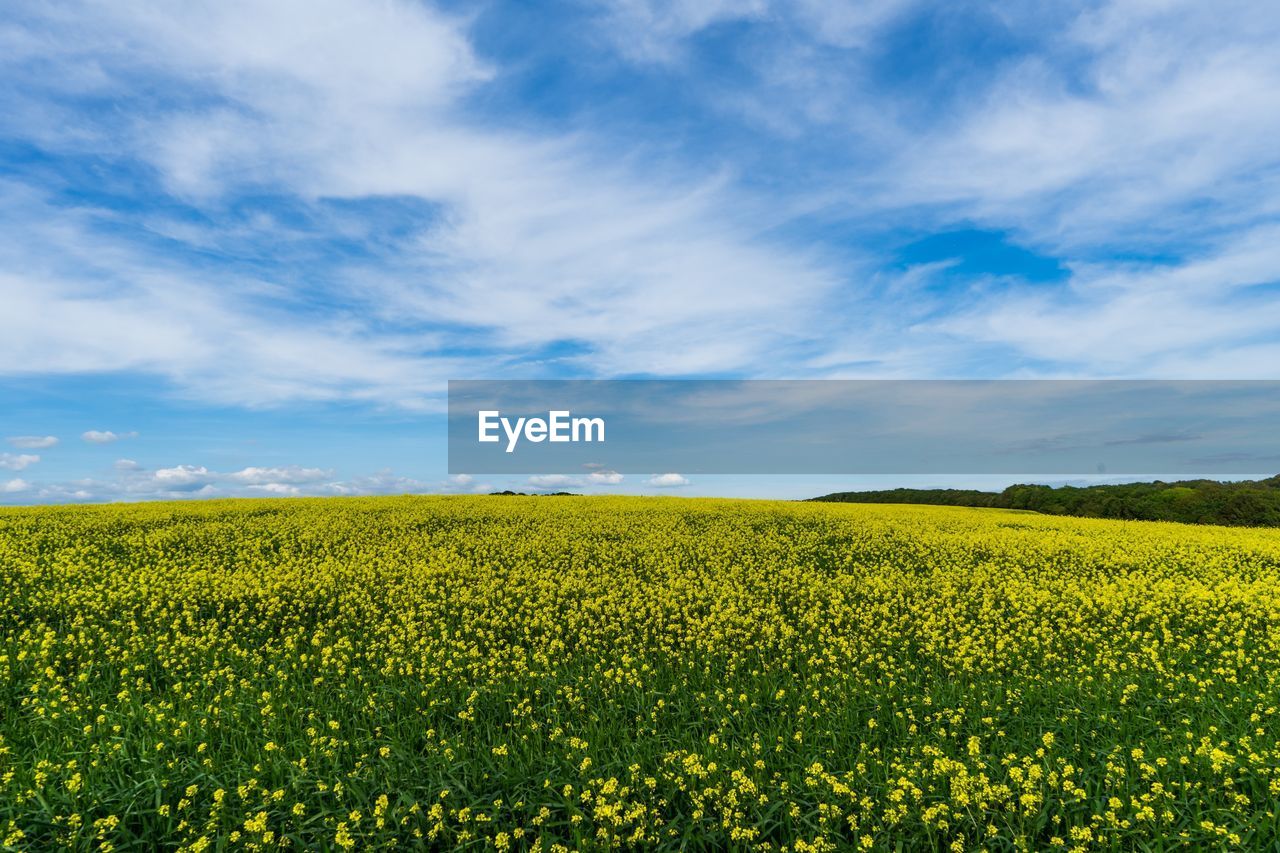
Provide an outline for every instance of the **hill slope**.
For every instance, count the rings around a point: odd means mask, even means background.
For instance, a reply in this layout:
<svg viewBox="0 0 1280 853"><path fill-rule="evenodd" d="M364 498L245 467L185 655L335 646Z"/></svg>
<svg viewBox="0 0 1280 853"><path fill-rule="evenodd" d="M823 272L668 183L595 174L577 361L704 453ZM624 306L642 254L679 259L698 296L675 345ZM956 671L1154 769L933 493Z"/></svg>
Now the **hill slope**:
<svg viewBox="0 0 1280 853"><path fill-rule="evenodd" d="M610 497L453 497L225 501L0 510L0 846L11 849L327 849L610 850L844 850L1027 849L1152 850L1280 847L1274 804L1280 761L1280 538L1269 531L1114 522L932 507Z"/></svg>

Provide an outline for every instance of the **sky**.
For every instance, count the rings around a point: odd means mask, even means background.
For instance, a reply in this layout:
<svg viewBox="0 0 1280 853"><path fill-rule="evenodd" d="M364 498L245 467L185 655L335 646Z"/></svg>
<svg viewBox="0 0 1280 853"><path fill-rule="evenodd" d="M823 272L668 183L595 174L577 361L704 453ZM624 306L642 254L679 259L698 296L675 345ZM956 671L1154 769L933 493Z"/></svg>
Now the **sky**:
<svg viewBox="0 0 1280 853"><path fill-rule="evenodd" d="M649 477L553 472L536 479L447 475L444 410L449 378L1276 378L1280 352L1280 8L1269 2L1150 0L1073 3L792 0L430 3L419 0L115 0L111 3L15 1L0 12L0 501L12 504L218 496L488 491L497 488L798 497L851 485L850 478L695 478L659 470Z"/></svg>

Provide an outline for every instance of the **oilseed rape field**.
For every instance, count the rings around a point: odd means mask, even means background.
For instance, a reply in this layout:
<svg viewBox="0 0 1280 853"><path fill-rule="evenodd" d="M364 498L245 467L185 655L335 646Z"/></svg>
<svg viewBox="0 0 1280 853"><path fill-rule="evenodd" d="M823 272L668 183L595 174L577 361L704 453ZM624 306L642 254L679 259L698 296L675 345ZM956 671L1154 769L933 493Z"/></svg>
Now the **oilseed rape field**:
<svg viewBox="0 0 1280 853"><path fill-rule="evenodd" d="M1280 532L1091 520L958 508L607 497L405 497L396 498L228 501L0 510L0 844L6 849L435 849L510 850L649 849L794 851L1276 849L1280 835Z"/></svg>

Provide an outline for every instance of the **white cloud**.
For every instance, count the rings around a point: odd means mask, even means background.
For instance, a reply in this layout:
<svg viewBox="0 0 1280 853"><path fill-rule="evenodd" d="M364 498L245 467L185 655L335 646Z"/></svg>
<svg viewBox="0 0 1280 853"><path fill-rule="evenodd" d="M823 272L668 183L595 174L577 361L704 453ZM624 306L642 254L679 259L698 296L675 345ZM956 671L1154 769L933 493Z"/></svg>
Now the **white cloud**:
<svg viewBox="0 0 1280 853"><path fill-rule="evenodd" d="M1062 35L1043 50L1004 65L979 93L924 132L904 137L893 162L884 169L877 202L952 204L972 220L1006 226L1056 248L1079 249L1082 245L1176 243L1188 236L1220 235L1254 218L1275 215L1277 149L1271 142L1280 132L1280 54L1273 50L1280 23L1272 4L1247 0L1211 6L1185 0L1156 3L1107 2L1077 9L1061 24Z"/></svg>
<svg viewBox="0 0 1280 853"><path fill-rule="evenodd" d="M690 484L689 480L683 476L677 473L666 473L659 475L655 475L644 481L646 485L659 488L669 488L686 486Z"/></svg>
<svg viewBox="0 0 1280 853"><path fill-rule="evenodd" d="M616 485L623 482L624 476L616 471L606 470L596 470L584 475L550 474L529 476L525 482L528 487L541 490L552 489L581 488L606 485Z"/></svg>
<svg viewBox="0 0 1280 853"><path fill-rule="evenodd" d="M741 3L734 0L608 0L598 4L607 11L605 31L620 52L634 59L652 62L666 62L676 58L682 42L692 35L720 23L761 19L769 10L770 0L747 0Z"/></svg>
<svg viewBox="0 0 1280 853"><path fill-rule="evenodd" d="M192 487L210 485L217 476L209 471L205 466L199 466L185 464L172 467L158 469L151 475L156 483L166 490L186 490Z"/></svg>
<svg viewBox="0 0 1280 853"><path fill-rule="evenodd" d="M751 44L758 78L730 92L703 85L706 98L732 105L782 141L826 138L849 153L843 164L834 155L814 171L828 191L813 191L811 203L890 222L905 215L913 230L977 227L1004 231L1017 243L1060 258L1070 273L1065 285L978 282L970 292L955 286L894 294L869 288L814 328L825 349L802 363L827 375L919 377L977 370L984 374L1263 377L1275 374L1277 314L1263 289L1275 284L1275 223L1280 210L1280 68L1280 17L1271 3L1242 0L1213 5L1177 0L1148 3L1104 2L1062 7L981 3L925 10L931 16L963 15L976 25L1026 41L1028 51L981 62L950 76L951 96L925 86L918 93L879 89L858 51L916 4L909 2L703 5L677 0L631 0L609 6L609 32L632 59L667 61L681 58L689 37L725 21L767 21ZM859 327L855 341L840 332L853 315ZM1123 263L1104 260L1117 254L1137 258ZM826 52L823 46L848 46L852 51Z"/></svg>
<svg viewBox="0 0 1280 853"><path fill-rule="evenodd" d="M191 397L252 406L315 398L426 406L449 375L542 369L510 362L562 341L575 344L567 359L590 374L933 375L989 353L1079 360L1069 368L1085 372L1202 364L1232 372L1260 369L1237 358L1271 352L1257 337L1270 312L1234 319L1216 294L1156 304L1166 329L1193 329L1197 344L1180 355L1122 318L1157 299L1141 270L1097 267L1109 248L1168 247L1186 269L1236 251L1233 241L1280 215L1280 54L1274 50L1280 19L1265 2L1098 3L1046 12L1019 4L967 4L961 9L1033 49L956 74L956 97L878 88L867 58L880 32L916 6L911 2L621 0L600 14L617 48L635 60L668 62L698 48L696 36L728 22L751 29L752 74L728 91L691 77L687 87L707 89L710 122L736 111L762 121L783 145L769 162L802 163L797 176L763 169L754 185L787 185L762 199L736 177L758 163L734 159L733 127L722 154L680 161L637 140L466 116L505 71L477 57L464 22L421 3L344 0L179 4L122 1L32 10L6 33L0 69L14 83L0 104L44 151L142 162L178 197L217 224L149 220L149 232L208 258L229 255L239 239L309 240L265 214L250 225L223 222L226 201L246 193L282 196L339 234L351 224L324 221L319 200L416 199L435 211L394 246L368 240L373 258L326 265L327 291L310 293L282 278L220 271L121 237L117 216L9 181L0 191L0 372L35 363L51 374L115 369L161 375ZM884 295L843 244L838 258L776 237L801 216L920 230L964 223L1007 230L1015 240L1062 256L1075 275L1069 290ZM138 90L184 93L181 111L137 97ZM1016 359L986 358L975 369L990 375L1019 369ZM85 97L114 104L111 111L83 112ZM493 355L452 358L461 343Z"/></svg>
<svg viewBox="0 0 1280 853"><path fill-rule="evenodd" d="M16 478L0 484L0 493L12 494L27 491L30 487L29 483L21 479Z"/></svg>
<svg viewBox="0 0 1280 853"><path fill-rule="evenodd" d="M296 496L302 494L298 486L292 484L274 483L269 483L257 484L249 486L250 489L259 490L269 494L285 496Z"/></svg>
<svg viewBox="0 0 1280 853"><path fill-rule="evenodd" d="M449 483L433 484L395 474L388 469L370 475L318 485L312 490L312 494L352 495L374 495L448 492L457 490Z"/></svg>
<svg viewBox="0 0 1280 853"><path fill-rule="evenodd" d="M5 469L18 471L26 468L40 461L41 456L32 454L20 454L0 453L0 469Z"/></svg>
<svg viewBox="0 0 1280 853"><path fill-rule="evenodd" d="M136 437L138 432L117 433L109 431L90 430L82 433L81 437L83 441L94 444L105 444Z"/></svg>
<svg viewBox="0 0 1280 853"><path fill-rule="evenodd" d="M822 43L844 47L863 47L880 27L916 4L914 0L744 0L609 0L598 4L606 10L604 31L620 53L632 59L647 62L669 63L682 57L684 42L696 34L726 23L758 23L777 30L793 28Z"/></svg>
<svg viewBox="0 0 1280 853"><path fill-rule="evenodd" d="M330 495L426 494L482 494L493 491L495 487L491 483L479 480L468 474L452 475L438 481L425 481L397 475L387 469L374 474L343 480L301 485L301 490L303 494Z"/></svg>
<svg viewBox="0 0 1280 853"><path fill-rule="evenodd" d="M225 475L229 480L243 484L267 486L267 485L312 483L332 478L332 471L324 469L295 466L284 467L250 467Z"/></svg>
<svg viewBox="0 0 1280 853"><path fill-rule="evenodd" d="M21 449L45 449L53 447L59 443L59 439L54 436L14 436L7 439L10 444Z"/></svg>
<svg viewBox="0 0 1280 853"><path fill-rule="evenodd" d="M1253 229L1217 251L1176 264L1152 267L1113 263L1079 266L1068 290L1025 288L991 294L978 299L968 312L931 324L934 331L1008 347L1028 357L1064 365L1063 370L1117 376L1164 378L1270 378L1275 374L1276 348L1263 346L1280 325L1280 304L1259 288L1274 281L1280 265L1280 225Z"/></svg>
<svg viewBox="0 0 1280 853"><path fill-rule="evenodd" d="M331 269L348 304L342 312L296 312L309 296L278 284L213 274L104 235L94 211L51 204L37 193L11 194L5 223L14 272L0 278L10 322L0 322L0 365L40 363L50 372L108 369L159 373L200 398L255 405L299 398L351 398L410 403L439 391L455 365L437 353L450 344L482 342L499 353L526 353L559 341L577 341L582 362L598 373L686 373L772 365L765 354L805 342L819 301L840 283L830 263L812 253L787 250L765 235L785 217L771 205L754 204L720 175L625 162L612 142L571 134L538 134L463 121L460 99L494 74L474 57L461 24L421 4L330 0L295 16L289 4L206 3L159 10L151 4L122 2L43 19L37 39L49 66L77 69L93 61L96 74L68 77L61 85L118 98L121 126L80 116L78 136L41 140L51 147L119 149L154 166L175 195L214 209L224 197L267 189L299 199L416 198L440 207L441 217L381 256ZM139 76L190 91L219 106L172 112L130 111ZM187 224L168 232L201 248L227 235ZM41 92L51 85L44 74L24 77ZM264 222L259 239L280 226Z"/></svg>
<svg viewBox="0 0 1280 853"><path fill-rule="evenodd" d="M528 486L538 489L554 489L582 486L584 481L580 478L562 474L532 475L526 481Z"/></svg>
<svg viewBox="0 0 1280 853"><path fill-rule="evenodd" d="M287 496L349 496L416 493L422 494L483 493L494 490L491 484L468 478L465 482L452 478L436 482L423 481L384 470L368 475L334 480L330 471L302 466L253 466L230 472L218 471L203 465L181 464L149 471L132 460L117 460L114 478L104 479L85 478L66 481L35 484L13 479L9 488L0 491L16 492L20 484L27 494L23 496L42 502L81 501L131 501L218 497Z"/></svg>

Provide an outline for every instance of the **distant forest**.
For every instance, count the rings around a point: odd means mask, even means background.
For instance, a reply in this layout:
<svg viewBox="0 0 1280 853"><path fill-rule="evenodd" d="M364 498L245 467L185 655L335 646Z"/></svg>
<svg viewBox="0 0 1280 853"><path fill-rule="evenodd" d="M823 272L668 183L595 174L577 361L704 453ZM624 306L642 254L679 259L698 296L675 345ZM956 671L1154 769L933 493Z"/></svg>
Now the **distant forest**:
<svg viewBox="0 0 1280 853"><path fill-rule="evenodd" d="M1071 486L1013 485L1000 492L956 489L897 489L855 492L838 492L811 499L815 501L863 503L899 503L999 508L1029 510L1048 514L1117 519L1152 520L1242 526L1280 526L1280 475L1263 480L1230 482L1196 480L1075 487Z"/></svg>

